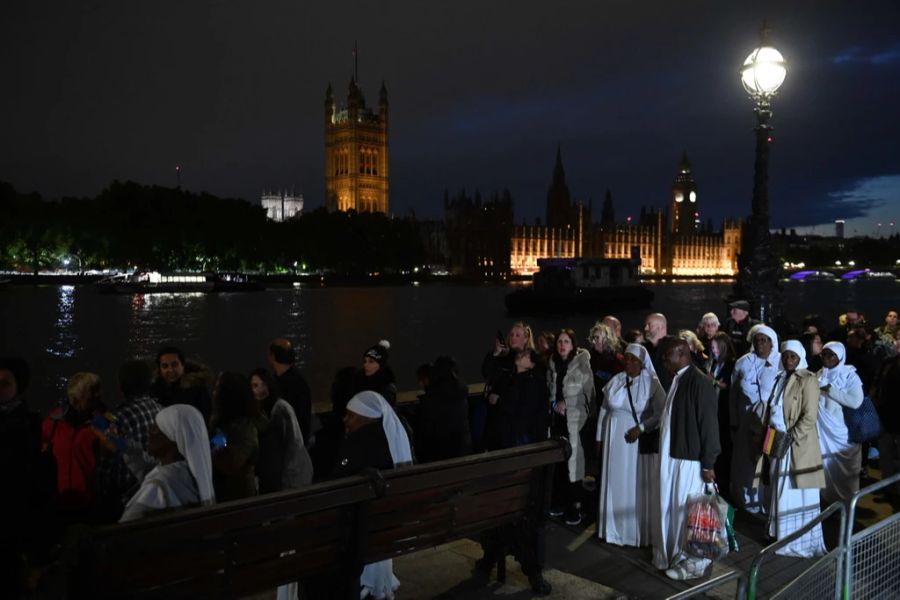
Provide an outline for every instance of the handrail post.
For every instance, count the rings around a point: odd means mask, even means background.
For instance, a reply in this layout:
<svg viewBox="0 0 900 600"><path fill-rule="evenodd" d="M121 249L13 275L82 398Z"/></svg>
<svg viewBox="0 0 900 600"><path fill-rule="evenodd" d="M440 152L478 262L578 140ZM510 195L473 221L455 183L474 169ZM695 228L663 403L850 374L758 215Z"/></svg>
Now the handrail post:
<svg viewBox="0 0 900 600"><path fill-rule="evenodd" d="M846 523L842 523L842 535L845 548L844 555L842 595L842 600L849 600L852 594L853 580L853 555L852 542L856 508L861 497L872 493L900 481L900 472L884 479L855 492L847 504L847 517Z"/></svg>

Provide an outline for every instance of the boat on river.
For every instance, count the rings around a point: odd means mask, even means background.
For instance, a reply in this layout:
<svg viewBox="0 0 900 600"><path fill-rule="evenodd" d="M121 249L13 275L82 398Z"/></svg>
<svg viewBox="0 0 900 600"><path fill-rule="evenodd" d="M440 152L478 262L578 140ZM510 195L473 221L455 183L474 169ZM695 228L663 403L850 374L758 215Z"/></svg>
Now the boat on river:
<svg viewBox="0 0 900 600"><path fill-rule="evenodd" d="M96 288L102 293L117 294L180 293L209 293L263 291L265 287L261 282L246 274L240 273L161 273L154 271L136 271L132 273L121 274L105 278L95 283Z"/></svg>
<svg viewBox="0 0 900 600"><path fill-rule="evenodd" d="M539 270L533 276L532 286L517 290L507 295L505 301L507 309L511 314L546 313L563 314L585 312L598 312L623 308L634 309L645 308L651 304L655 294L642 284L639 277L640 263L639 256L628 259L588 258L553 258L537 259Z"/></svg>

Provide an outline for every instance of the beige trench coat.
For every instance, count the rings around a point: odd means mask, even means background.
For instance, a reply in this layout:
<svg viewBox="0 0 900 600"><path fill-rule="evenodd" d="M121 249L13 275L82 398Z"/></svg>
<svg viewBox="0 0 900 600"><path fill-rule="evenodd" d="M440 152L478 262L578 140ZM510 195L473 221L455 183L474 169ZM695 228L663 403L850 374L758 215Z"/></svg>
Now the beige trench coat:
<svg viewBox="0 0 900 600"><path fill-rule="evenodd" d="M825 479L817 426L819 390L818 382L815 374L805 369L797 369L791 376L784 393L783 406L785 421L788 430L793 436L791 447L791 474L794 478L796 487L806 489L820 489L825 487ZM763 461L762 456L757 463L754 485L758 485L763 469ZM781 384L780 380L772 392L775 393Z"/></svg>

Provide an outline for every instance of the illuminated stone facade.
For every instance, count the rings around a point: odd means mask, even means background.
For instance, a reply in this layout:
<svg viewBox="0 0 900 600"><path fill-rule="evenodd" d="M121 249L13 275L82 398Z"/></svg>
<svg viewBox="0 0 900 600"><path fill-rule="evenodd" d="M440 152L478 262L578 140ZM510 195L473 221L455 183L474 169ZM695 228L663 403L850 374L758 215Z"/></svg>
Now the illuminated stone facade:
<svg viewBox="0 0 900 600"><path fill-rule="evenodd" d="M274 192L264 192L261 197L261 205L266 211L267 218L274 221L283 222L301 214L304 206L304 200L302 195L296 195L282 191Z"/></svg>
<svg viewBox="0 0 900 600"><path fill-rule="evenodd" d="M592 223L592 207L570 201L559 151L547 202L547 225L514 225L510 248L510 269L514 275L529 275L538 271L538 258L576 258L580 257L631 258L631 247L640 248L641 272L645 274L688 276L735 276L738 270L737 259L741 242L741 222L726 218L720 232L705 230L701 225L697 191L687 156L683 156L673 186L669 211L651 210L636 224L607 222L600 224Z"/></svg>
<svg viewBox="0 0 900 600"><path fill-rule="evenodd" d="M381 87L377 113L367 108L363 94L355 79L351 79L345 108L340 109L336 106L332 88L328 85L325 102L325 168L326 206L330 210L389 213L388 107L386 86Z"/></svg>

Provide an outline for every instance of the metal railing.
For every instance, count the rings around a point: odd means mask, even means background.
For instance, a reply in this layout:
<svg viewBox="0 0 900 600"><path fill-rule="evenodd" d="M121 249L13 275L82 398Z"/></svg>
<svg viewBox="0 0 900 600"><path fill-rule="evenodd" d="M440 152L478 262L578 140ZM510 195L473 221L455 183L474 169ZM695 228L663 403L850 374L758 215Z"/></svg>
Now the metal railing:
<svg viewBox="0 0 900 600"><path fill-rule="evenodd" d="M843 503L837 502L828 507L817 516L789 535L782 538L761 550L754 559L748 573L747 600L755 600L758 592L758 581L760 569L764 561L777 551L803 536L839 511L841 519L838 548L820 558L808 569L784 588L780 593L787 589L796 589L812 581L816 584L816 595L811 597L817 599L832 598L836 600L840 599L841 569L842 561L846 552L846 534L847 508Z"/></svg>
<svg viewBox="0 0 900 600"><path fill-rule="evenodd" d="M900 481L899 473L856 492L849 502L849 516L844 533L847 553L843 571L844 591L844 599L859 598L875 599L900 597L900 513L896 513L877 523L855 533L853 529L857 505L861 498Z"/></svg>
<svg viewBox="0 0 900 600"><path fill-rule="evenodd" d="M695 586L674 595L668 596L666 600L689 600L695 598L699 595L717 588L723 587L733 581L736 581L736 587L735 598L743 598L746 590L746 582L743 573L736 571L731 571L701 584Z"/></svg>
<svg viewBox="0 0 900 600"><path fill-rule="evenodd" d="M835 502L804 526L761 550L751 564L746 581L740 572L732 571L670 597L666 600L688 600L735 580L739 583L734 597L738 599L756 600L761 567L765 561L780 549L792 543L835 514L840 512L839 544L826 555L817 559L802 573L770 596L774 600L820 600L828 598L836 600L849 600L854 597L875 600L900 598L900 513L896 513L858 532L853 532L857 506L861 498L900 482L900 473L859 490L847 503Z"/></svg>

